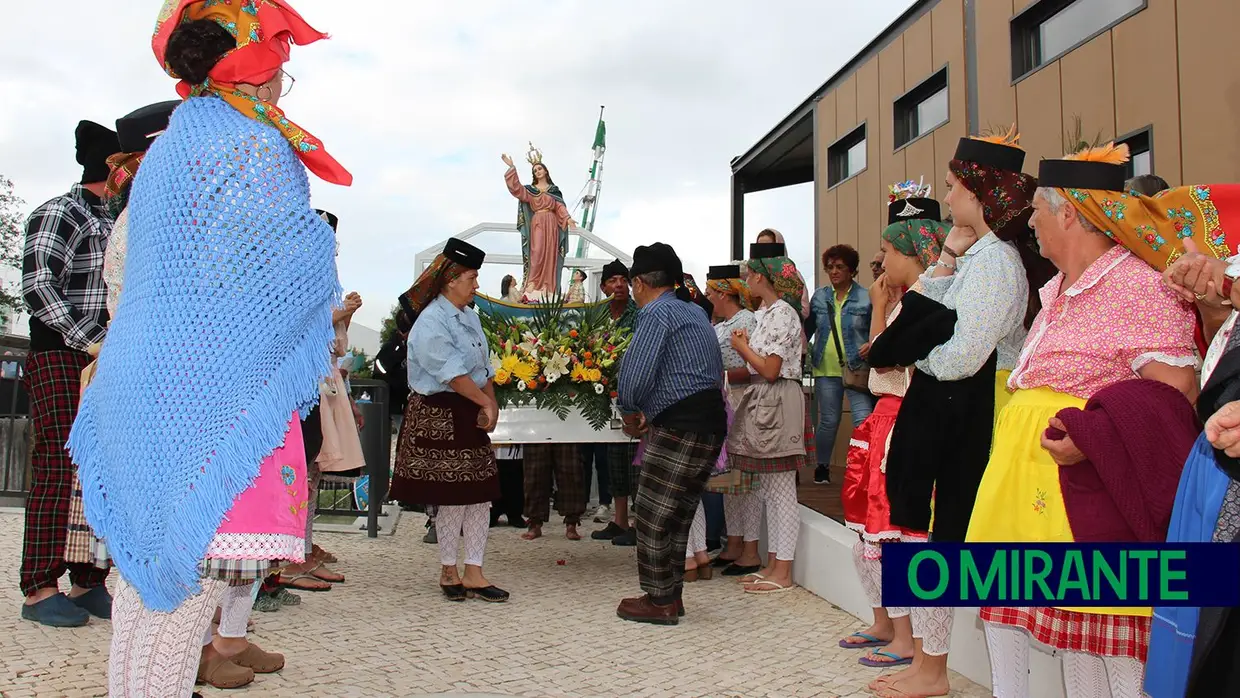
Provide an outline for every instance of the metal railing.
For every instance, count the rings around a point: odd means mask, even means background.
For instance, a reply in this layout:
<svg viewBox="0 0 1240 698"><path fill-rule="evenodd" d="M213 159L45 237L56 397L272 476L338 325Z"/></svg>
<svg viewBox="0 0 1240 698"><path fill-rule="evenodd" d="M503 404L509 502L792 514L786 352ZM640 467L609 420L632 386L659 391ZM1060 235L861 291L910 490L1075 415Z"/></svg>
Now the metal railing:
<svg viewBox="0 0 1240 698"><path fill-rule="evenodd" d="M0 505L23 505L29 489L32 441L29 398L23 382L29 343L28 338L8 335L0 335L0 459Z"/></svg>

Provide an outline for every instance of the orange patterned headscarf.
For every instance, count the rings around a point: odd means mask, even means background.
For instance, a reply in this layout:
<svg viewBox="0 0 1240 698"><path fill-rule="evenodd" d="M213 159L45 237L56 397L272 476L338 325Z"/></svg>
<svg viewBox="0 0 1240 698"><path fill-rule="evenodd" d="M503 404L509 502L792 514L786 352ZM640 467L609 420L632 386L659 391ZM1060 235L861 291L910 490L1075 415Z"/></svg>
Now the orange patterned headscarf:
<svg viewBox="0 0 1240 698"><path fill-rule="evenodd" d="M168 75L180 79L165 60L168 43L174 31L183 21L214 20L237 38L237 47L224 56L214 67L205 83L193 86L182 80L176 89L182 98L210 94L219 97L245 115L280 131L309 170L325 181L346 186L352 184L352 175L325 150L322 142L288 119L281 110L271 103L240 91L237 84L261 85L272 79L288 59L291 44L303 46L328 37L313 28L283 0L166 0L158 15L152 46L156 57Z"/></svg>
<svg viewBox="0 0 1240 698"><path fill-rule="evenodd" d="M754 306L752 295L748 287L742 279L709 279L707 282L707 287L721 294L731 296L736 298L743 309L753 310Z"/></svg>
<svg viewBox="0 0 1240 698"><path fill-rule="evenodd" d="M1221 260L1237 254L1240 232L1240 184L1182 186L1160 192L1151 198L1132 191L1128 192L1074 188L1057 189L1089 222L1157 270L1164 270L1184 252L1183 239L1192 238L1200 250ZM1064 158L1069 161L1092 162L1121 166L1129 160L1127 145L1108 144L1100 147L1090 148Z"/></svg>

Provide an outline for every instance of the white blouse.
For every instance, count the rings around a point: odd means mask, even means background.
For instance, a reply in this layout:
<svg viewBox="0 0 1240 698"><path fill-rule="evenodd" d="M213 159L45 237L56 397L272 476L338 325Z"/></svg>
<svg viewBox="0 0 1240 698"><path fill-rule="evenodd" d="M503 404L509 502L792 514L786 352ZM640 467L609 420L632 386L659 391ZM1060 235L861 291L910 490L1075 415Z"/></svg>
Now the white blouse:
<svg viewBox="0 0 1240 698"><path fill-rule="evenodd" d="M804 339L801 318L794 308L785 301L779 300L773 304L762 308L755 313L756 325L750 336L750 345L754 352L761 356L778 355L782 360L780 378L801 380L803 372L803 355ZM756 375L757 371L750 365L750 373Z"/></svg>
<svg viewBox="0 0 1240 698"><path fill-rule="evenodd" d="M755 315L752 310L742 309L730 318L715 325L716 334L722 355L724 370L728 370L745 367L747 363L731 345L731 337L734 330L743 329L753 335L757 322Z"/></svg>
<svg viewBox="0 0 1240 698"><path fill-rule="evenodd" d="M110 317L115 317L123 283L124 263L127 252L128 212L127 208L120 213L115 222L105 252L103 268L103 277L107 290L107 309Z"/></svg>

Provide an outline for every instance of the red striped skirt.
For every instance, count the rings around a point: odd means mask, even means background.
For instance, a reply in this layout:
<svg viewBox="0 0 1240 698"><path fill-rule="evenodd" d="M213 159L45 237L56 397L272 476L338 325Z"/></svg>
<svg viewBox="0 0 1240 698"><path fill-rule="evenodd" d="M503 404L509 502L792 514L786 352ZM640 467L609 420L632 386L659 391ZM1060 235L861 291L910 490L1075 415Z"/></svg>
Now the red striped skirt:
<svg viewBox="0 0 1240 698"><path fill-rule="evenodd" d="M1087 653L1102 656L1131 658L1145 663L1149 644L1151 617L1081 613L1053 608L1003 607L983 607L979 616L985 621L1025 629L1038 641L1058 650Z"/></svg>

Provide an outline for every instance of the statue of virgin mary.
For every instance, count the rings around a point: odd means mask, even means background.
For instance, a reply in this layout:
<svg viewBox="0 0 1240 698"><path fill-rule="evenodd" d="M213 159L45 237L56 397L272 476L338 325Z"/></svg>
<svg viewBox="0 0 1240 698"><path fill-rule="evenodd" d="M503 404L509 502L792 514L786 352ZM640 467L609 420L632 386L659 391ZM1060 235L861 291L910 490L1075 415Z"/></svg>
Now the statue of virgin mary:
<svg viewBox="0 0 1240 698"><path fill-rule="evenodd" d="M559 187L555 185L539 151L531 144L527 159L531 166L532 184L522 185L512 159L506 154L501 157L508 168L505 174L507 189L518 201L517 226L521 235L524 274L523 297L529 301L542 301L558 295L564 261L567 254L569 230L577 225L570 215Z"/></svg>

